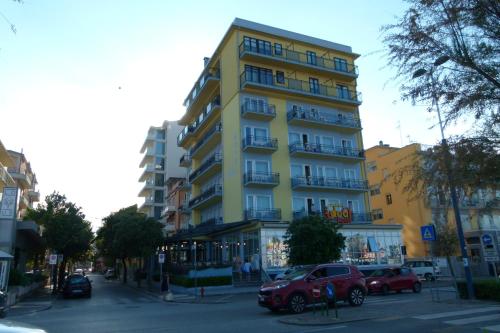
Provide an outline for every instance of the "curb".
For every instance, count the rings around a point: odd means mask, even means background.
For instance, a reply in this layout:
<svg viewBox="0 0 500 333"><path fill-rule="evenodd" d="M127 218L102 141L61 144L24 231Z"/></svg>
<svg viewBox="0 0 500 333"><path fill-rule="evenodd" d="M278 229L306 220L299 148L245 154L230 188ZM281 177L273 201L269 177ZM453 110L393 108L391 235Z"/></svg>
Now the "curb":
<svg viewBox="0 0 500 333"><path fill-rule="evenodd" d="M7 311L7 316L5 317L17 317L27 315L44 311L51 309L53 305L51 301L50 304L47 305L38 309L31 310L25 313L15 314L10 314L12 307Z"/></svg>

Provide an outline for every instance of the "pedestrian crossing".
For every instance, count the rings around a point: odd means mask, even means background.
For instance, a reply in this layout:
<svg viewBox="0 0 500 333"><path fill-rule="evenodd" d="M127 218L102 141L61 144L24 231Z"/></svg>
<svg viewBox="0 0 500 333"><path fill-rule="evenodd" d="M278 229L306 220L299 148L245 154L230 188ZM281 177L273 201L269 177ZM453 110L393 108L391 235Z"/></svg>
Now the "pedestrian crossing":
<svg viewBox="0 0 500 333"><path fill-rule="evenodd" d="M500 325L490 325L500 323L500 306L485 306L487 307L474 308L463 310L452 311L415 316L411 318L422 320L441 320L443 324L458 326L473 324L481 324L481 330L488 332L500 332Z"/></svg>

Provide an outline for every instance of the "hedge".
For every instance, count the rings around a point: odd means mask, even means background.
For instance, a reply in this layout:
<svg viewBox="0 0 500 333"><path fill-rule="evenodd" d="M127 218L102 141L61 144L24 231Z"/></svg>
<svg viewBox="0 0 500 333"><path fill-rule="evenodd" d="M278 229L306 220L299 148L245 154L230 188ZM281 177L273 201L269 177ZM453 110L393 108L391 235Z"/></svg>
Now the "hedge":
<svg viewBox="0 0 500 333"><path fill-rule="evenodd" d="M205 286L203 287L210 286L215 286L232 285L232 276L220 276L218 277L203 277L197 278L197 287ZM175 275L170 277L170 283L172 284L190 288L195 286L195 279L184 276Z"/></svg>
<svg viewBox="0 0 500 333"><path fill-rule="evenodd" d="M479 280L473 282L474 292L475 296L477 299L497 301L500 302L500 282L497 280ZM457 281L458 290L461 298L467 298L467 287L465 281Z"/></svg>

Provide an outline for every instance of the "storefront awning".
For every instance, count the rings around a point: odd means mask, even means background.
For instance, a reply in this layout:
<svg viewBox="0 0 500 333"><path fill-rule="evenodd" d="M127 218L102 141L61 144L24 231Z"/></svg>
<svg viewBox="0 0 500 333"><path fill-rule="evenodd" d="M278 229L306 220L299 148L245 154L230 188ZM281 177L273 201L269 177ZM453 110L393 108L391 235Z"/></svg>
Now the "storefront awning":
<svg viewBox="0 0 500 333"><path fill-rule="evenodd" d="M227 223L221 224L217 224L207 225L201 224L193 228L179 232L171 237L168 237L166 243L174 243L179 241L197 239L205 239L210 236L218 233L222 233L227 232L231 230L249 226L256 223L254 221L243 221L239 222Z"/></svg>
<svg viewBox="0 0 500 333"><path fill-rule="evenodd" d="M13 256L5 252L0 250L0 259L4 259L3 260L7 259L9 260L13 258Z"/></svg>

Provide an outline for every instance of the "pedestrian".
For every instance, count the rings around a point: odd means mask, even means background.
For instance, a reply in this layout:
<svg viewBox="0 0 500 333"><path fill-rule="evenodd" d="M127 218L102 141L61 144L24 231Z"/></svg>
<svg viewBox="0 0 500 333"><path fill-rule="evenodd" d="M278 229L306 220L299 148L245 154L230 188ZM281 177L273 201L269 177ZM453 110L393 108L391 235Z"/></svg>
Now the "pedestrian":
<svg viewBox="0 0 500 333"><path fill-rule="evenodd" d="M247 281L251 280L250 279L251 273L251 263L247 260L245 260L245 262L243 266L242 265L242 269L246 277Z"/></svg>
<svg viewBox="0 0 500 333"><path fill-rule="evenodd" d="M233 258L233 278L235 278L234 274L238 274L239 276L240 282L242 279L242 268L243 270L242 261L239 255Z"/></svg>

